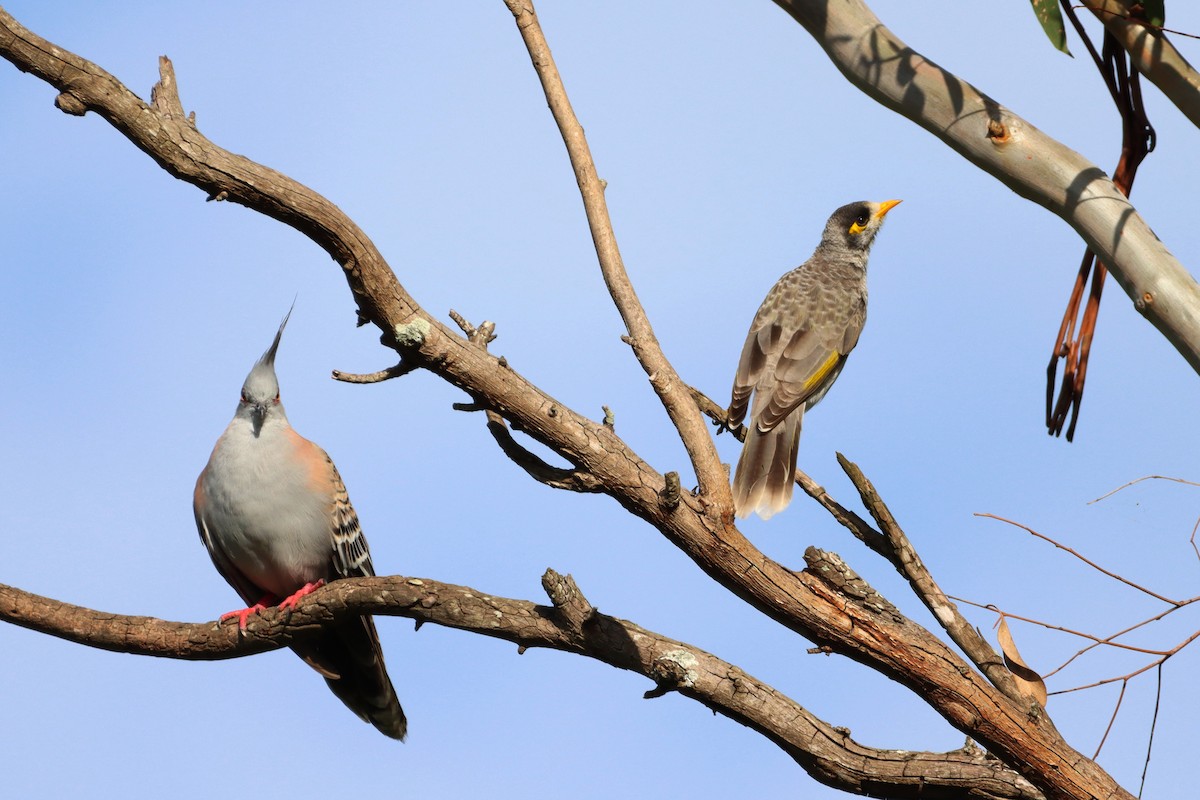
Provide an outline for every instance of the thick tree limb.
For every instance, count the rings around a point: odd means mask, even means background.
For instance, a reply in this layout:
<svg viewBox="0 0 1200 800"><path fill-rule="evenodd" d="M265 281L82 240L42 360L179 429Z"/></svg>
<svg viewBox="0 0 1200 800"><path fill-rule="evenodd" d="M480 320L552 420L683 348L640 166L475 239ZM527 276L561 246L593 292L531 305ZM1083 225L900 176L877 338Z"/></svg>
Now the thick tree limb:
<svg viewBox="0 0 1200 800"><path fill-rule="evenodd" d="M819 0L774 0L814 37L846 79L873 99L931 132L955 151L1023 197L1045 207L1073 227L1112 274L1140 312L1169 340L1194 370L1200 372L1200 286L1167 249L1103 170L1072 150L1048 136L966 82L923 57L885 27L861 0L847 0L834 4Z"/></svg>
<svg viewBox="0 0 1200 800"><path fill-rule="evenodd" d="M827 581L812 571L795 572L766 557L735 528L724 502L708 503L682 492L677 506L661 501L666 479L644 462L606 425L595 423L557 402L496 359L432 319L405 290L364 233L328 200L278 173L223 150L199 134L175 98L171 63L163 59L155 104L146 104L100 68L31 34L0 11L0 55L66 93L72 114L94 109L173 174L203 189L209 196L233 200L265 213L305 233L340 262L362 315L380 327L384 344L467 392L595 478L627 510L652 524L716 581L781 624L832 651L847 655L913 690L952 725L971 736L1052 798L1129 797L1109 776L1063 741L1045 716L1002 695L942 641L914 623L844 592L850 584ZM1093 197L1089 177L1073 198Z"/></svg>
<svg viewBox="0 0 1200 800"><path fill-rule="evenodd" d="M105 613L56 601L0 584L0 619L79 644L110 651L188 660L222 660L278 649L312 634L333 620L358 613L401 616L513 642L523 648L546 648L577 653L647 677L661 688L681 694L766 736L822 783L855 793L878 794L884 784L889 798L951 797L1032 800L1043 797L1027 782L976 748L967 747L947 754L874 749L855 742L845 730L831 726L773 688L716 656L626 621L595 612L570 577L548 570L542 581L553 606L494 596L466 587L401 576L338 580L302 599L290 615L273 610L252 616L242 636L235 625L171 622L153 618Z"/></svg>

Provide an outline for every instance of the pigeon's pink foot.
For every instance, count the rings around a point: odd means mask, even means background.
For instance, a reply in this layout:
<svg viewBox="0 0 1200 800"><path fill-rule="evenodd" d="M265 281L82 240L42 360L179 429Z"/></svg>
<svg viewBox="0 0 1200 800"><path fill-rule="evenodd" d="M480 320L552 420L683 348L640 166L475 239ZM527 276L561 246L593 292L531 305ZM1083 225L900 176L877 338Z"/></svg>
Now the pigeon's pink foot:
<svg viewBox="0 0 1200 800"><path fill-rule="evenodd" d="M262 598L252 606L223 614L219 619L219 624L223 624L228 620L236 618L238 622L239 631L245 631L247 624L247 620L250 615L257 613L268 608L274 598L268 594Z"/></svg>
<svg viewBox="0 0 1200 800"><path fill-rule="evenodd" d="M279 608L288 611L289 613L293 610L300 599L325 585L324 579L320 579L315 582L308 583L279 603Z"/></svg>

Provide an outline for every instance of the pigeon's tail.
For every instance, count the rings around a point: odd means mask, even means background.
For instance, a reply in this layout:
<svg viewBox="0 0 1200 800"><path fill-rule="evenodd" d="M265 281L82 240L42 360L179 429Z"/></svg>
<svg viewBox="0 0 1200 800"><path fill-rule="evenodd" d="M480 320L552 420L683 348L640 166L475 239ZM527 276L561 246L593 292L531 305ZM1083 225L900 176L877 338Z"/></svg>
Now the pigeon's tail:
<svg viewBox="0 0 1200 800"><path fill-rule="evenodd" d="M314 642L307 642L294 648L306 662L324 676L332 692L353 712L388 737L403 741L407 731L406 718L386 669L375 625L370 617L365 616L338 624Z"/></svg>

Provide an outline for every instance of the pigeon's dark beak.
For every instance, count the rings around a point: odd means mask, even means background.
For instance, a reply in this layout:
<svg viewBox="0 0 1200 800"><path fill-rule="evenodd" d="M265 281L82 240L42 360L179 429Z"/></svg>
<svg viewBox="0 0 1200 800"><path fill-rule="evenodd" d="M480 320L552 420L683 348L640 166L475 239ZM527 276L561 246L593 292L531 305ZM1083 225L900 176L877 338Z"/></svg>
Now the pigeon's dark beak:
<svg viewBox="0 0 1200 800"><path fill-rule="evenodd" d="M268 412L268 403L256 403L251 405L251 418L253 426L253 431L256 438L259 434Z"/></svg>

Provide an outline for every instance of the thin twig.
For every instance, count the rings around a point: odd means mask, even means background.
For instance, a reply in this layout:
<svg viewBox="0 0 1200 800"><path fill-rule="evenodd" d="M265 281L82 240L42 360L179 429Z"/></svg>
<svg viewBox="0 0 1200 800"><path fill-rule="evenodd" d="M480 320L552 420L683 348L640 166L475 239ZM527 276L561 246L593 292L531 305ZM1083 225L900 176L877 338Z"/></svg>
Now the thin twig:
<svg viewBox="0 0 1200 800"><path fill-rule="evenodd" d="M1128 482L1093 500L1089 501L1089 504L1097 503L1112 496L1125 489L1144 481L1153 480L1162 480L1175 482L1187 485L1200 487L1200 483L1180 478L1160 475L1148 475Z"/></svg>
<svg viewBox="0 0 1200 800"><path fill-rule="evenodd" d="M1074 692L1109 684L1119 680L1133 678L1155 667L1160 666L1200 637L1200 631L1196 631L1161 657L1126 675L1101 680L1096 682L1059 691L1055 694Z"/></svg>
<svg viewBox="0 0 1200 800"><path fill-rule="evenodd" d="M1195 602L1198 598L1191 598L1180 606L1173 606L1150 618L1143 620L1083 648L1074 654L1058 667L1047 674L1047 677L1063 670L1075 660L1099 646L1110 646L1128 650L1141 650L1143 649L1117 643L1115 639L1158 621L1177 611L1185 605ZM1188 643L1189 639L1169 651L1142 650L1148 654L1157 654L1170 655L1177 651Z"/></svg>
<svg viewBox="0 0 1200 800"><path fill-rule="evenodd" d="M1193 548L1198 560L1200 560L1200 547L1197 546L1196 537L1197 531L1200 530L1200 518L1198 518L1194 526L1191 534L1189 538L1189 542Z"/></svg>
<svg viewBox="0 0 1200 800"><path fill-rule="evenodd" d="M1124 698L1126 689L1128 685L1128 680L1122 682L1121 688L1115 705L1103 735L1092 757L1095 761L1099 756L1101 751L1115 722Z"/></svg>
<svg viewBox="0 0 1200 800"><path fill-rule="evenodd" d="M975 513L977 517L988 518L1003 522L1023 530L1035 537L1041 539L1070 554L1094 569L1109 577L1160 601L1175 606L1183 605L1185 601L1179 601L1168 598L1134 582L1097 564L1070 547L1060 543L1051 538L1040 533L1023 524L989 513Z"/></svg>
<svg viewBox="0 0 1200 800"><path fill-rule="evenodd" d="M1077 657L1098 646L1106 646L1138 653L1163 656L1173 654L1178 649L1158 650L1128 645L1113 640L1177 611L1179 607L1173 607L1152 618L1139 622L1107 637L1102 637L1051 623L1041 620L1024 616L1001 609L994 604L984 604L956 596L947 596L954 601L985 610L994 612L1010 618L1051 630L1090 640L1092 644L1078 652L1066 662L1053 670L1044 674L1043 677L1049 677L1060 671Z"/></svg>
<svg viewBox="0 0 1200 800"><path fill-rule="evenodd" d="M858 539L874 551L885 558L892 560L893 548L885 536L874 528L858 514L846 508L839 503L821 486L798 468L794 479L801 489L830 513L836 521L848 530Z"/></svg>
<svg viewBox="0 0 1200 800"><path fill-rule="evenodd" d="M1157 671L1156 688L1156 698L1147 745L1147 750L1139 787L1138 798L1142 797L1144 791L1146 778L1148 771L1161 703L1162 683L1162 664L1160 663Z"/></svg>
<svg viewBox="0 0 1200 800"><path fill-rule="evenodd" d="M453 308L447 313L473 344L481 344L484 348L497 338L495 331L495 322L485 321L478 326L473 325Z"/></svg>
<svg viewBox="0 0 1200 800"><path fill-rule="evenodd" d="M1173 29L1160 25L1156 25L1131 15L1105 9L1092 7L1082 2L1077 8L1086 8L1098 15L1106 15L1132 23L1151 31L1156 31L1193 39L1200 39L1200 34L1189 33L1177 29Z"/></svg>

